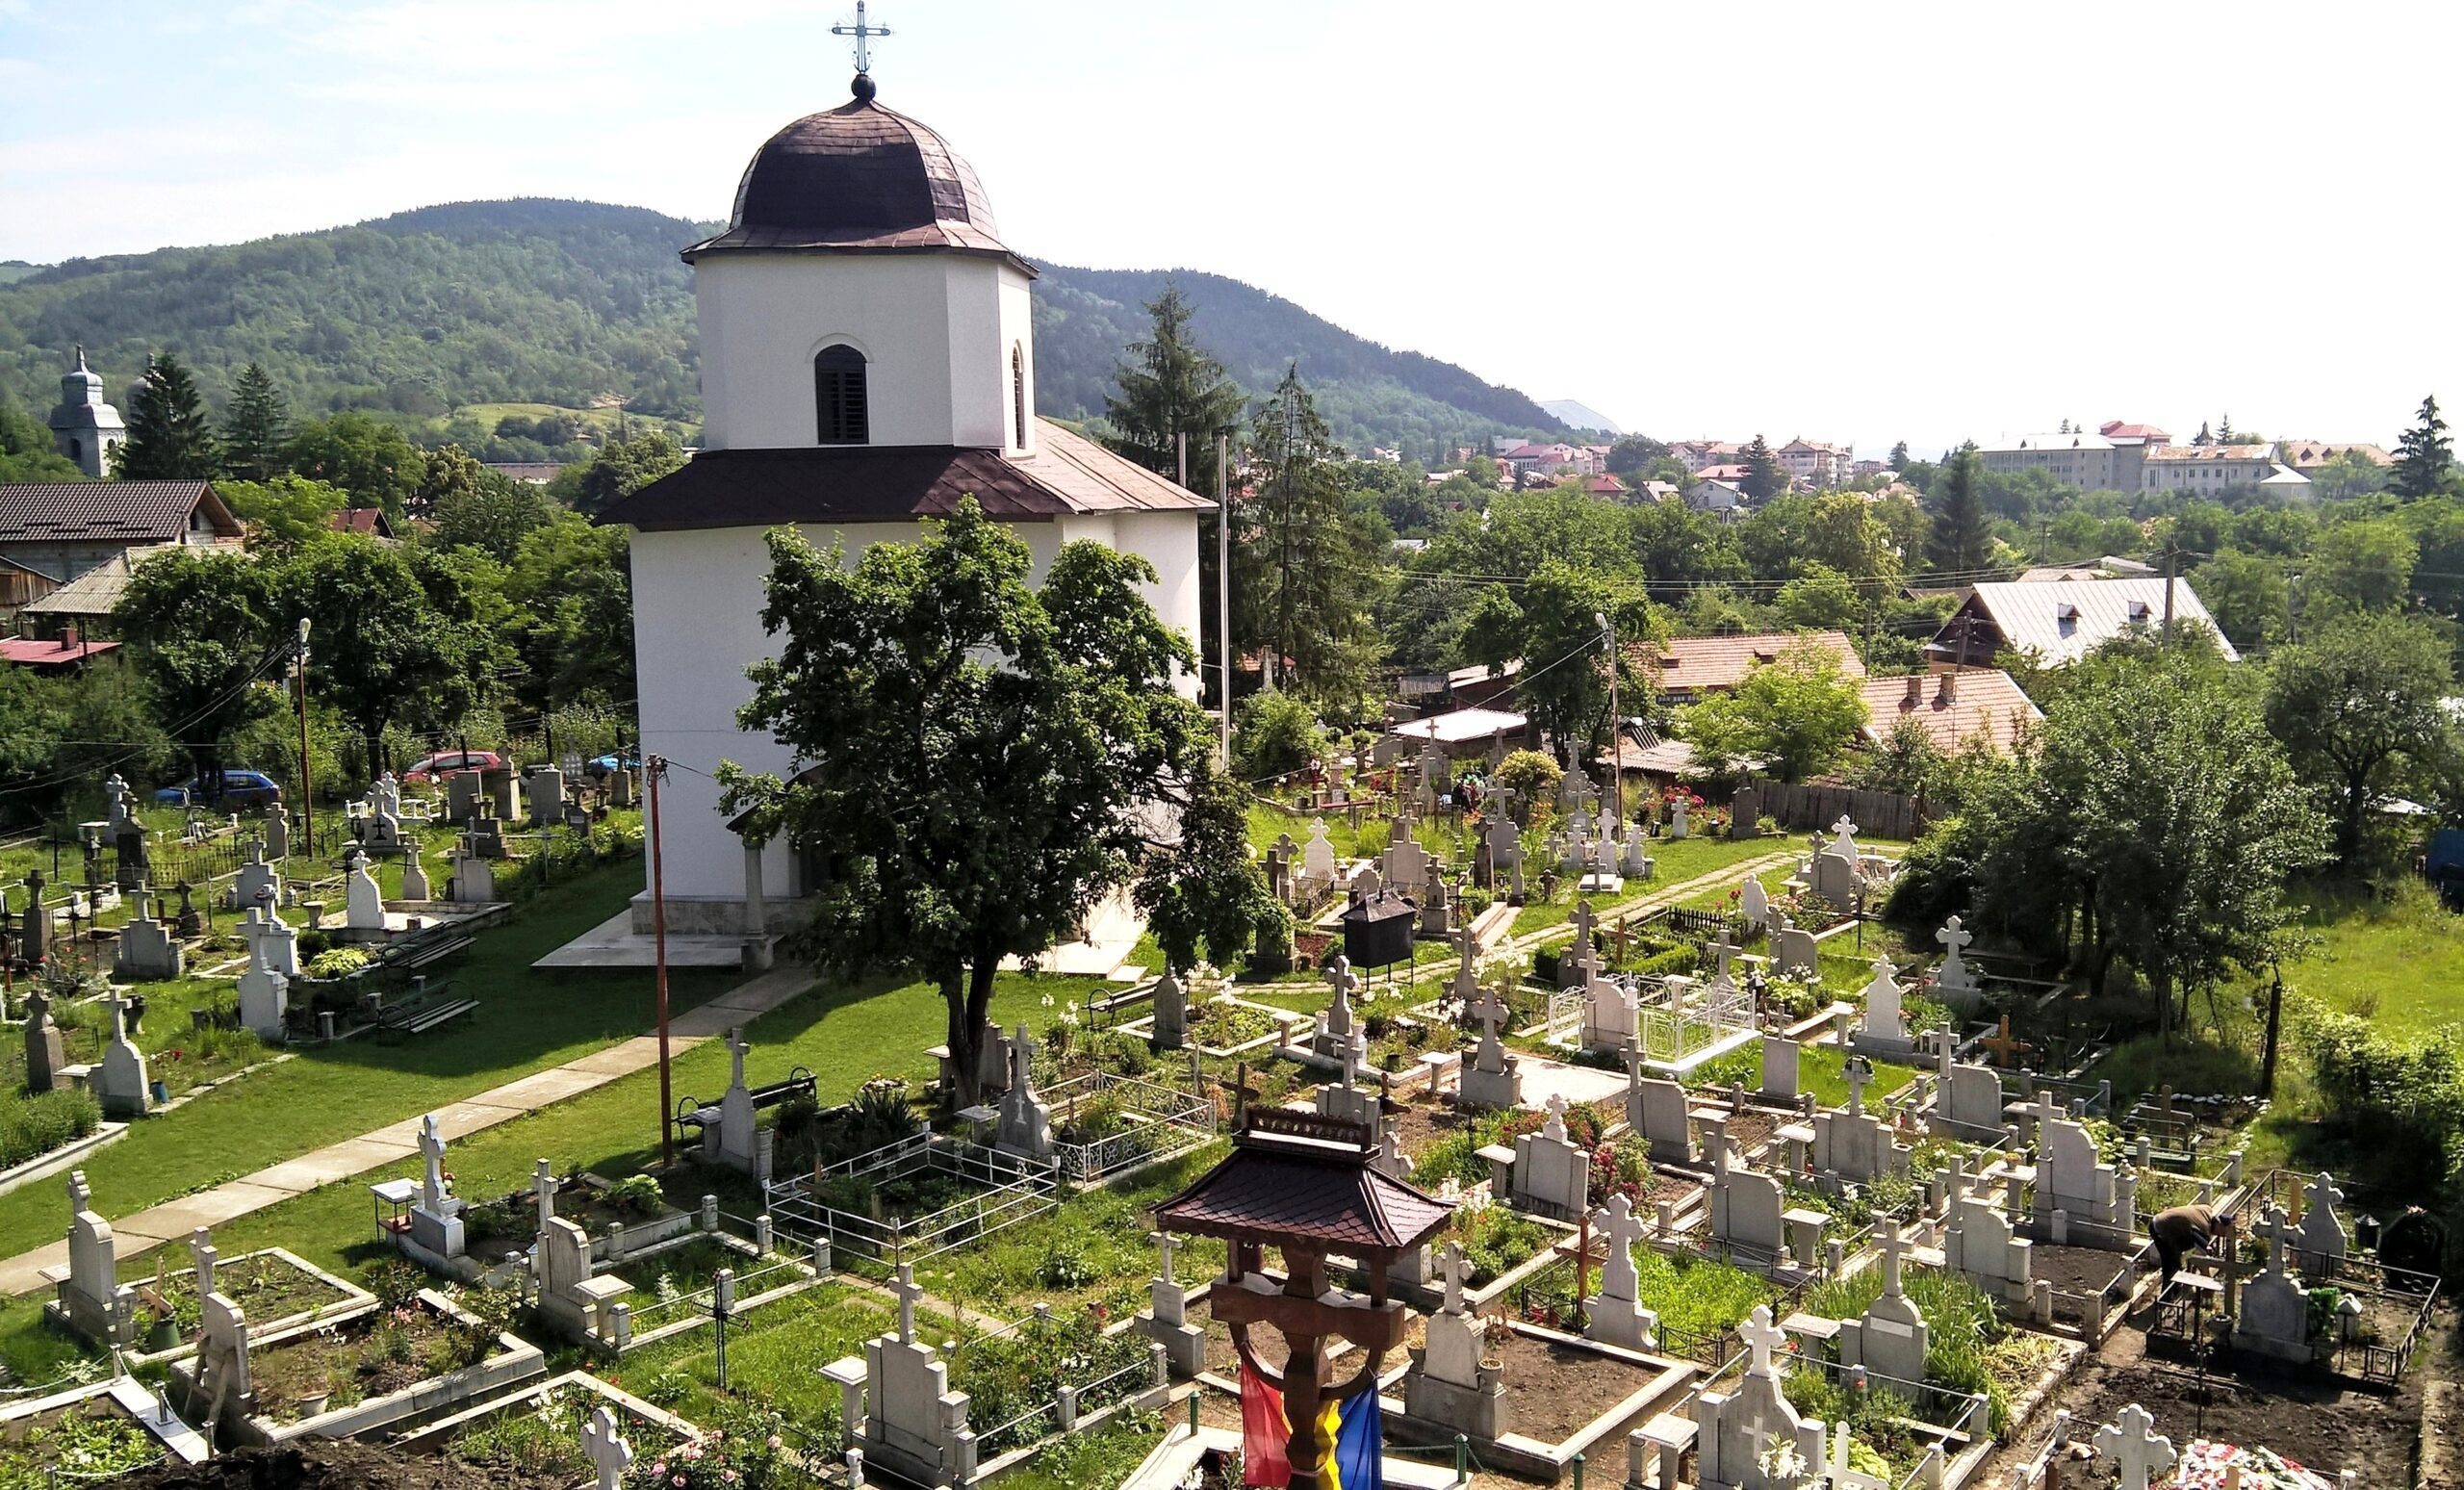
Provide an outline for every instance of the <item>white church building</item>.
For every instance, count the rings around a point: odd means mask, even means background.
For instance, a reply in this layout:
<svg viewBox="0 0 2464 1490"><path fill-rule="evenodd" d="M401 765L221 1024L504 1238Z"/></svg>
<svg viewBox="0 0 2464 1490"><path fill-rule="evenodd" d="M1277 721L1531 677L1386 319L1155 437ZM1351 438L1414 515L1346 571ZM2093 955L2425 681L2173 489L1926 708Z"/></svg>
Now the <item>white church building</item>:
<svg viewBox="0 0 2464 1490"><path fill-rule="evenodd" d="M728 828L710 774L724 760L787 776L799 767L783 744L736 727L736 711L752 695L745 667L783 649L761 627L767 530L792 525L818 546L840 542L851 555L873 543L915 541L921 519L948 515L969 494L1029 545L1038 580L1064 543L1088 538L1147 557L1160 576L1147 599L1195 642L1200 619L1199 526L1215 503L1035 416L1031 286L1037 270L1000 241L988 199L972 169L931 128L877 104L873 80L859 72L850 103L796 120L761 145L741 178L727 231L682 250L695 277L706 423L702 450L685 467L610 506L600 521L630 527L642 753L677 762L663 784L664 890L671 932L737 937L783 929L780 903L808 895L820 867L801 861L783 840L750 848ZM633 928L651 930L648 889L633 903Z"/></svg>

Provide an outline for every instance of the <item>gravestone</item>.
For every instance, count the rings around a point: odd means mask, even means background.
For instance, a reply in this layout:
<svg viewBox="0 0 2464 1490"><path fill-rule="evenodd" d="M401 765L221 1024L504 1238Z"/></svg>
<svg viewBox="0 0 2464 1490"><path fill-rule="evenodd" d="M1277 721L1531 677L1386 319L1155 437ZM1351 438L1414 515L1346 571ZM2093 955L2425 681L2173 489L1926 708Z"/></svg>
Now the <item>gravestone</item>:
<svg viewBox="0 0 2464 1490"><path fill-rule="evenodd" d="M1005 1153L1040 1160L1051 1158L1054 1144L1049 1108L1034 1089L1032 1071L1032 1041L1026 1027L1022 1022L1010 1044L1011 1066L1010 1085L998 1104L998 1119L994 1146Z"/></svg>
<svg viewBox="0 0 2464 1490"><path fill-rule="evenodd" d="M632 1289L621 1278L597 1275L591 1239L579 1224L555 1215L555 1199L560 1188L552 1165L544 1158L535 1163L533 1186L534 1203L537 1209L537 1240L531 1254L531 1271L536 1289L535 1305L551 1325L570 1338L620 1349L629 1341L629 1309L618 1301Z"/></svg>
<svg viewBox="0 0 2464 1490"><path fill-rule="evenodd" d="M935 1349L914 1338L914 1302L922 1292L912 1281L911 1265L902 1264L891 1289L897 1299L897 1329L866 1344L861 1392L864 1411L841 1417L864 1454L868 1469L876 1466L911 1483L965 1485L976 1477L977 1443L966 1422L969 1397L948 1390L947 1368ZM860 1435L851 1426L861 1422Z"/></svg>
<svg viewBox="0 0 2464 1490"><path fill-rule="evenodd" d="M1159 1050L1179 1050L1187 1043L1188 997L1186 989L1168 964L1153 990L1152 1044Z"/></svg>
<svg viewBox="0 0 2464 1490"><path fill-rule="evenodd" d="M1419 934L1424 938L1443 939L1450 934L1452 906L1442 873L1433 865L1428 874L1420 909Z"/></svg>
<svg viewBox="0 0 2464 1490"><path fill-rule="evenodd" d="M1687 797L1681 795L1671 799L1669 809L1669 819L1667 836L1671 841L1681 840L1688 836L1690 801Z"/></svg>
<svg viewBox="0 0 2464 1490"><path fill-rule="evenodd" d="M1174 1254L1181 1242L1172 1233L1157 1232L1148 1236L1161 1254L1159 1272L1150 1282L1150 1308L1136 1317L1140 1329L1166 1348L1168 1366L1175 1378L1192 1380L1204 1370L1205 1327L1190 1323L1187 1317L1188 1289L1176 1281Z"/></svg>
<svg viewBox="0 0 2464 1490"><path fill-rule="evenodd" d="M2170 1470L2179 1458L2169 1438L2152 1433L2153 1416L2134 1402L2122 1409L2115 1424L2100 1426L2093 1435L2092 1446L2100 1460L2112 1462L2118 1476L2116 1490L2149 1490L2156 1477Z"/></svg>
<svg viewBox="0 0 2464 1490"><path fill-rule="evenodd" d="M514 822L519 814L519 788L513 767L509 764L482 772L484 800L492 809L492 816L503 823Z"/></svg>
<svg viewBox="0 0 2464 1490"><path fill-rule="evenodd" d="M1811 889L1826 902L1839 911L1848 912L1856 909L1858 902L1857 860L1826 848L1813 857Z"/></svg>
<svg viewBox="0 0 2464 1490"><path fill-rule="evenodd" d="M219 1402L224 1420L248 1418L256 1409L249 1357L250 1334L244 1308L217 1286L200 1295L200 1326L193 1396L204 1401ZM200 1274L211 1272L207 1258L199 1257Z"/></svg>
<svg viewBox="0 0 2464 1490"><path fill-rule="evenodd" d="M1883 1290L1858 1321L1847 1323L1840 1335L1841 1362L1906 1382L1918 1383L1925 1380L1925 1362L1930 1341L1929 1327L1921 1312L1905 1296L1902 1286L1902 1259L1906 1244L1897 1222L1886 1219L1877 1222L1883 1275Z"/></svg>
<svg viewBox="0 0 2464 1490"><path fill-rule="evenodd" d="M1981 995L1981 985L1973 970L1964 961L1964 950L1973 939L1973 934L1965 930L1960 916L1952 915L1936 935L1936 940L1945 948L1945 956L1936 970L1936 990L1938 995L1956 1012L1964 1014L1972 1011Z"/></svg>
<svg viewBox="0 0 2464 1490"><path fill-rule="evenodd" d="M277 809L269 810L262 820L260 830L267 859L278 861L289 856L289 829L287 815Z"/></svg>
<svg viewBox="0 0 2464 1490"><path fill-rule="evenodd" d="M1622 1053L1638 1036L1637 995L1633 989L1591 970L1584 985L1583 1022L1579 1040L1586 1049ZM1597 961L1595 956L1585 955L1586 968Z"/></svg>
<svg viewBox="0 0 2464 1490"><path fill-rule="evenodd" d="M1938 1073L1934 1114L1935 1127L1973 1139L1989 1134L1998 1137L2003 1125L2004 1097L2000 1078L1990 1067L1956 1061L1957 1036L1948 1028L1928 1032L1926 1039L1934 1043Z"/></svg>
<svg viewBox="0 0 2464 1490"><path fill-rule="evenodd" d="M1885 1057L1905 1056L1913 1048L1906 1027L1902 1002L1904 991L1897 981L1895 966L1888 957L1877 956L1872 964L1873 976L1862 991L1864 1006L1862 1020L1856 1037L1856 1043Z"/></svg>
<svg viewBox="0 0 2464 1490"><path fill-rule="evenodd" d="M342 939L359 942L381 940L386 933L386 917L381 889L371 872L367 856L355 846L347 856L346 877L346 912Z"/></svg>
<svg viewBox="0 0 2464 1490"><path fill-rule="evenodd" d="M431 900L432 891L420 850L415 841L405 844L401 872L401 899L406 903L421 904Z"/></svg>
<svg viewBox="0 0 2464 1490"><path fill-rule="evenodd" d="M1347 957L1339 953L1326 963L1325 979L1334 992L1328 1009L1316 1017L1311 1041L1311 1051L1322 1059L1343 1063L1348 1058L1356 1062L1365 1055L1366 1041L1364 1033L1358 1029L1350 997L1361 984Z"/></svg>
<svg viewBox="0 0 2464 1490"><path fill-rule="evenodd" d="M1522 851L1520 835L1513 820L1502 810L1484 829L1484 840L1490 868L1489 886L1495 890L1502 880L1510 885L1512 895L1522 895L1521 872Z"/></svg>
<svg viewBox="0 0 2464 1490"><path fill-rule="evenodd" d="M2302 1187L2303 1213L2295 1248L2300 1268L2314 1273L2331 1273L2349 1254L2349 1239L2344 1223L2334 1208L2346 1198L2329 1173L2323 1171Z"/></svg>
<svg viewBox="0 0 2464 1490"><path fill-rule="evenodd" d="M1989 1200L1962 1194L1951 1200L1942 1244L1945 1268L1966 1277L1990 1297L2009 1304L2026 1304L2031 1291L2031 1242L2015 1235L2000 1209Z"/></svg>
<svg viewBox="0 0 2464 1490"><path fill-rule="evenodd" d="M2233 1347L2297 1364L2307 1364L2314 1356L2311 1341L2309 1292L2304 1281L2287 1270L2288 1245L2300 1240L2301 1230L2288 1223L2282 1208L2271 1201L2251 1234L2266 1241L2269 1256L2264 1271L2242 1287L2232 1333Z"/></svg>
<svg viewBox="0 0 2464 1490"><path fill-rule="evenodd" d="M1483 1364L1486 1332L1482 1322L1466 1308L1462 1285L1464 1259L1459 1245L1449 1243L1439 1263L1445 1278L1443 1306L1426 1320L1424 1348L1413 1352L1404 1384L1405 1413L1413 1419L1453 1429L1476 1440L1493 1442L1507 1431L1506 1397L1501 1367Z"/></svg>
<svg viewBox="0 0 2464 1490"><path fill-rule="evenodd" d="M19 959L29 966L41 966L46 961L51 918L42 902L45 882L40 868L29 872L25 882L29 891L28 905L22 918L19 952Z"/></svg>
<svg viewBox="0 0 2464 1490"><path fill-rule="evenodd" d="M486 861L467 852L458 852L453 861L449 892L451 903L465 905L481 905L493 903L495 899L492 869Z"/></svg>
<svg viewBox="0 0 2464 1490"><path fill-rule="evenodd" d="M434 1113L424 1116L417 1140L423 1162L419 1197L410 1211L410 1241L426 1251L448 1261L463 1256L465 1247L464 1201L452 1195L443 1170L443 1160L447 1146Z"/></svg>
<svg viewBox="0 0 2464 1490"><path fill-rule="evenodd" d="M745 1076L745 1063L749 1048L740 1026L729 1028L725 1040L732 1058L732 1079L720 1102L720 1119L714 1137L706 1126L706 1143L714 1142L718 1161L750 1173L754 1165L757 1124L757 1107Z"/></svg>
<svg viewBox="0 0 2464 1490"><path fill-rule="evenodd" d="M1740 886L1739 912L1746 926L1750 928L1758 928L1767 925L1771 910L1770 900L1758 878L1750 875Z"/></svg>
<svg viewBox="0 0 2464 1490"><path fill-rule="evenodd" d="M110 1034L93 1079L95 1092L105 1117L118 1118L139 1118L150 1111L154 1100L146 1058L129 1038L126 1027L129 1004L115 990L106 1000L110 1013Z"/></svg>
<svg viewBox="0 0 2464 1490"><path fill-rule="evenodd" d="M247 938L249 949L248 966L237 980L239 1016L244 1027L268 1040L280 1040L287 1030L287 992L289 978L274 968L269 959L274 938L259 936Z"/></svg>
<svg viewBox="0 0 2464 1490"><path fill-rule="evenodd" d="M1776 969L1780 974L1818 978L1818 947L1812 933L1792 925L1784 912L1773 908L1772 935Z"/></svg>
<svg viewBox="0 0 2464 1490"><path fill-rule="evenodd" d="M475 816L482 797L482 784L477 771L456 771L446 778L446 822L450 825L464 825Z"/></svg>
<svg viewBox="0 0 2464 1490"><path fill-rule="evenodd" d="M2047 1093L2040 1093L2037 1110L2036 1214L2040 1221L2054 1226L2052 1241L2067 1243L2064 1230L2089 1227L2097 1238L2107 1241L2126 1239L2135 1227L2135 1176L2101 1160L2096 1144L2082 1122L2066 1118Z"/></svg>
<svg viewBox="0 0 2464 1490"><path fill-rule="evenodd" d="M1270 892L1278 903L1289 904L1293 901L1292 861L1287 844L1291 841L1287 833L1276 845L1270 846L1263 859L1263 869Z"/></svg>
<svg viewBox="0 0 2464 1490"><path fill-rule="evenodd" d="M1765 1034L1761 1040L1760 1052L1761 1092L1764 1097L1785 1104L1794 1104L1800 1089L1801 1047L1796 1040Z"/></svg>
<svg viewBox="0 0 2464 1490"><path fill-rule="evenodd" d="M43 1269L43 1276L54 1284L55 1297L46 1313L58 1323L97 1343L109 1346L135 1346L135 1290L119 1281L116 1267L116 1241L111 1224L90 1207L90 1191L81 1169L71 1172L66 1183L72 1215L67 1234L68 1260L64 1267Z"/></svg>
<svg viewBox="0 0 2464 1490"><path fill-rule="evenodd" d="M1314 819L1310 826L1308 838L1302 849L1300 880L1305 890L1314 895L1331 888L1336 882L1338 871L1337 859L1328 837L1326 825L1322 819Z"/></svg>
<svg viewBox="0 0 2464 1490"><path fill-rule="evenodd" d="M503 835L504 819L498 815L491 801L483 798L467 826L462 841L466 855L489 861L502 860L508 857Z"/></svg>
<svg viewBox="0 0 2464 1490"><path fill-rule="evenodd" d="M1497 1109L1519 1107L1522 1096L1522 1075L1519 1068L1519 1057L1504 1048L1499 1035L1499 1027L1508 1012L1503 1000L1495 992L1480 990L1478 998L1468 1006L1467 1013L1480 1024L1482 1033L1473 1057L1460 1072L1457 1090L1458 1101L1471 1106Z"/></svg>
<svg viewBox="0 0 2464 1490"><path fill-rule="evenodd" d="M302 969L297 955L298 931L281 919L269 902L259 906L253 918L244 922L243 932L254 947L261 947L267 965L287 977L295 978L301 975Z"/></svg>
<svg viewBox="0 0 2464 1490"><path fill-rule="evenodd" d="M1759 818L1759 789L1747 784L1739 787L1733 795L1732 806L1732 822L1730 835L1732 840L1750 840L1760 836Z"/></svg>
<svg viewBox="0 0 2464 1490"><path fill-rule="evenodd" d="M1864 1109L1862 1093L1873 1078L1871 1063L1863 1055L1852 1053L1843 1063L1843 1073L1851 1092L1843 1111L1826 1111L1815 1115L1814 1169L1845 1183L1867 1184L1886 1175L1907 1172L1912 1157L1910 1145L1899 1143L1889 1126Z"/></svg>
<svg viewBox="0 0 2464 1490"><path fill-rule="evenodd" d="M1632 1046L1626 1052L1630 1073L1627 1111L1630 1126L1646 1140L1651 1162L1686 1165L1696 1161L1687 1095L1682 1086L1673 1080L1645 1075L1641 1048Z"/></svg>
<svg viewBox="0 0 2464 1490"><path fill-rule="evenodd" d="M1646 880L1652 876L1655 865L1647 851L1647 835L1640 822L1623 825L1619 871L1628 879Z"/></svg>
<svg viewBox="0 0 2464 1490"><path fill-rule="evenodd" d="M369 852L389 855L401 852L405 845L400 821L400 800L398 784L389 772L380 775L371 787L367 814L359 824L362 844Z"/></svg>
<svg viewBox="0 0 2464 1490"><path fill-rule="evenodd" d="M1805 1420L1787 1400L1773 1351L1786 1344L1786 1332L1773 1324L1769 1307L1758 1303L1737 1333L1751 1353L1749 1368L1733 1393L1702 1392L1694 1409L1699 1426L1697 1481L1702 1490L1803 1490L1795 1476L1778 1477L1763 1468L1768 1451L1779 1446L1792 1447L1803 1461L1810 1463L1824 1457L1824 1426L1817 1420Z"/></svg>
<svg viewBox="0 0 2464 1490"><path fill-rule="evenodd" d="M1357 1046L1347 1046L1342 1061L1339 1081L1321 1085L1314 1097L1315 1110L1321 1115L1375 1131L1378 1126L1380 1105L1377 1093L1357 1086Z"/></svg>
<svg viewBox="0 0 2464 1490"><path fill-rule="evenodd" d="M193 938L202 935L204 929L203 918L194 902L192 886L183 879L175 886L179 901L176 912L175 934L182 938Z"/></svg>
<svg viewBox="0 0 2464 1490"><path fill-rule="evenodd" d="M565 777L561 770L551 764L533 768L528 775L526 784L531 825L534 830L542 831L563 822L565 804Z"/></svg>
<svg viewBox="0 0 2464 1490"><path fill-rule="evenodd" d="M584 1453L595 1469L597 1490L621 1490L625 1472L634 1459L634 1450L617 1433L614 1416L603 1404L592 1414L581 1432Z"/></svg>
<svg viewBox="0 0 2464 1490"><path fill-rule="evenodd" d="M52 999L38 986L25 998L26 1020L22 1033L25 1062L25 1080L29 1094L39 1094L53 1091L59 1078L58 1074L65 1063L62 1033L47 1014Z"/></svg>
<svg viewBox="0 0 2464 1490"><path fill-rule="evenodd" d="M1723 1126L1713 1134L1719 1152L1706 1155L1712 1163L1712 1187L1710 1195L1711 1235L1717 1240L1745 1253L1750 1259L1775 1266L1784 1260L1784 1191L1778 1179L1758 1171L1735 1167L1727 1153L1728 1139Z"/></svg>
<svg viewBox="0 0 2464 1490"><path fill-rule="evenodd" d="M266 847L263 839L252 839L245 848L244 860L238 869L233 887L234 907L244 911L247 907L272 904L280 889L274 868L266 861Z"/></svg>
<svg viewBox="0 0 2464 1490"><path fill-rule="evenodd" d="M1561 1094L1549 1096L1547 1120L1540 1131L1523 1135L1515 1140L1510 1194L1516 1205L1561 1218L1580 1217L1588 1208L1589 1153L1569 1139L1564 1119L1566 1102Z"/></svg>
<svg viewBox="0 0 2464 1490"><path fill-rule="evenodd" d="M1634 1218L1630 1199L1621 1193L1612 1195L1604 1208L1593 1216L1594 1232L1605 1238L1606 1249L1599 1279L1599 1292L1584 1301L1587 1338L1640 1352L1656 1349L1657 1314L1639 1302L1639 1286L1632 1248L1643 1233L1642 1223Z"/></svg>

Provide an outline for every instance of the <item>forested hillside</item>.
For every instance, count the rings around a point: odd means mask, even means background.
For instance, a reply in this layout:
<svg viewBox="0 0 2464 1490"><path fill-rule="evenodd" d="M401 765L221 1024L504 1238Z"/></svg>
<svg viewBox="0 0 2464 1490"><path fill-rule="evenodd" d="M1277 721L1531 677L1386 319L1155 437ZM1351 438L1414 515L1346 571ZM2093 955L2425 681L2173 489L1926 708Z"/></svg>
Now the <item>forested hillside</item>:
<svg viewBox="0 0 2464 1490"><path fill-rule="evenodd" d="M690 277L677 251L708 229L643 209L545 199L443 204L347 227L236 244L73 261L0 281L0 391L35 412L53 402L64 350L81 341L117 399L154 348L175 348L192 364L208 401L219 406L240 368L257 361L302 411L365 409L425 422L471 404L542 403L579 409L610 395L628 398L634 412L690 421L700 414ZM1401 444L1424 459L1436 443L1504 429L1538 432L1557 426L1533 401L1446 363L1365 342L1284 300L1217 275L1180 273L1199 336L1254 396L1265 393L1287 362L1297 360L1338 439L1354 447ZM1162 273L1046 268L1037 287L1040 403L1045 413L1075 419L1100 413L1114 365L1146 323L1141 304L1162 286Z"/></svg>

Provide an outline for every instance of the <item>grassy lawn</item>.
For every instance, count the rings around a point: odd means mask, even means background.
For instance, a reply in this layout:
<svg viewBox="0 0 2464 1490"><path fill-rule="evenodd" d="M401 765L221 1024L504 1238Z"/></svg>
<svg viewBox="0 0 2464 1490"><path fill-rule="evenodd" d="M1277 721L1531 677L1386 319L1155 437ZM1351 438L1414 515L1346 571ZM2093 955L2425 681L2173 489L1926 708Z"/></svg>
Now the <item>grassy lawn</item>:
<svg viewBox="0 0 2464 1490"><path fill-rule="evenodd" d="M479 938L477 947L442 970L456 993L481 1002L477 1015L424 1037L386 1044L371 1037L300 1052L298 1058L207 1094L178 1112L139 1124L123 1141L85 1161L99 1210L123 1215L346 1139L644 1033L655 1017L651 972L532 972L529 963L619 911L641 882L638 862L617 862L553 887ZM46 1181L0 1197L0 1256L58 1239L65 1222L59 1186ZM672 1007L689 1008L742 981L732 970L680 970L670 977ZM162 1022L166 1040L178 1028L167 1008Z"/></svg>
<svg viewBox="0 0 2464 1490"><path fill-rule="evenodd" d="M1821 1106L1843 1107L1850 1093L1843 1071L1847 1053L1835 1045L1801 1046L1799 1061L1799 1090L1812 1094ZM1759 1042L1753 1042L1697 1067L1689 1082L1693 1087L1724 1089L1733 1081L1744 1083L1750 1091L1758 1089L1761 1077ZM1918 1076L1915 1068L1884 1061L1871 1061L1874 1076L1864 1094L1868 1103L1875 1103L1906 1087Z"/></svg>
<svg viewBox="0 0 2464 1490"><path fill-rule="evenodd" d="M1666 890L1668 886L1770 852L1780 846L1769 838L1740 841L1691 836L1681 841L1653 843L1651 853L1656 864L1651 880L1630 880L1620 894L1590 896L1595 913ZM1527 903L1512 925L1512 934L1522 936L1566 924L1579 898L1573 890L1574 879L1561 877L1553 899ZM1526 886L1536 895L1537 848L1531 848L1526 866ZM1724 902L1724 891L1709 891L1707 897Z"/></svg>
<svg viewBox="0 0 2464 1490"><path fill-rule="evenodd" d="M2453 1029L2464 1017L2464 917L2442 910L2426 886L2405 880L2391 904L2349 894L2320 894L2300 920L2301 930L2317 939L2313 950L2285 966L2286 989L2314 996L2335 1009L2370 1017L2393 1031L2427 1036Z"/></svg>

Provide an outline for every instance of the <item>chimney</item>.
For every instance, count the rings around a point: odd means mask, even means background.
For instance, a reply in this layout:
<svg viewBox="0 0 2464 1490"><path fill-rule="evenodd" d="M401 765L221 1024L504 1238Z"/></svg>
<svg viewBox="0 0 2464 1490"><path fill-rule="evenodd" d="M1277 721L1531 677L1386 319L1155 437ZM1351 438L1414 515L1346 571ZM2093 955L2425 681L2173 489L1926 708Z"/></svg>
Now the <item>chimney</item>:
<svg viewBox="0 0 2464 1490"><path fill-rule="evenodd" d="M77 628L72 624L65 628L61 642L61 650L64 652L75 651L79 644L79 633Z"/></svg>
<svg viewBox="0 0 2464 1490"><path fill-rule="evenodd" d="M1924 678L1922 674L1911 674L1906 681L1905 706L1911 708L1920 706L1923 701Z"/></svg>
<svg viewBox="0 0 2464 1490"><path fill-rule="evenodd" d="M1937 699L1938 704L1947 706L1956 703L1956 687L1957 672L1939 674L1940 684Z"/></svg>

